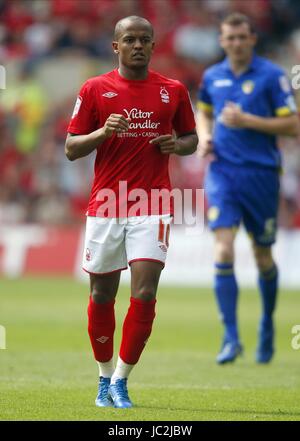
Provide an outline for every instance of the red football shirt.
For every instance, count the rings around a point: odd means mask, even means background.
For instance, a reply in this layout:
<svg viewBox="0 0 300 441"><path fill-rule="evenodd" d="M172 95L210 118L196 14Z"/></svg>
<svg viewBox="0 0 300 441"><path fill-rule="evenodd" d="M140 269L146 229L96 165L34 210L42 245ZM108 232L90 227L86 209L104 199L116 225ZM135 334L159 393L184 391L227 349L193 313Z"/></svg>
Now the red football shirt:
<svg viewBox="0 0 300 441"><path fill-rule="evenodd" d="M171 190L168 169L169 156L161 153L158 145L153 145L148 142L161 135L170 134L174 130L178 136L192 132L195 128L195 120L188 93L184 85L177 80L169 79L153 71L149 71L147 79L143 80L129 80L122 77L116 69L111 72L92 78L85 82L80 91L76 103L71 121L68 128L68 132L74 134L88 134L104 125L106 120L112 113L121 114L131 119L128 132L115 134L99 145L95 162L95 175L87 213L89 216L112 217L124 217L133 215L158 214L173 211L162 203L157 204L157 198L153 198L152 190Z"/></svg>

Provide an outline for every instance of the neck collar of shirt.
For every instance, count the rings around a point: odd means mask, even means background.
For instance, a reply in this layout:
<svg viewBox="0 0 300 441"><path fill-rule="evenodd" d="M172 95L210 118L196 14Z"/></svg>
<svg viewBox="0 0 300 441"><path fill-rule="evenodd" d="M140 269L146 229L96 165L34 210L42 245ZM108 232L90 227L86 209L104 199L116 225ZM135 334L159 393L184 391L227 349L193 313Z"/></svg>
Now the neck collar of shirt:
<svg viewBox="0 0 300 441"><path fill-rule="evenodd" d="M115 70L115 74L118 78L120 80L128 83L135 84L143 84L149 81L150 77L151 77L152 73L149 69L147 78L143 79L135 79L137 80L132 79L128 79L119 74L119 70L117 67Z"/></svg>
<svg viewBox="0 0 300 441"><path fill-rule="evenodd" d="M242 75L248 72L253 71L256 69L258 62L258 56L254 53L252 57L252 59L246 70L240 75ZM230 71L234 76L235 74L231 67L230 62L228 57L226 57L223 62L222 65L224 69Z"/></svg>

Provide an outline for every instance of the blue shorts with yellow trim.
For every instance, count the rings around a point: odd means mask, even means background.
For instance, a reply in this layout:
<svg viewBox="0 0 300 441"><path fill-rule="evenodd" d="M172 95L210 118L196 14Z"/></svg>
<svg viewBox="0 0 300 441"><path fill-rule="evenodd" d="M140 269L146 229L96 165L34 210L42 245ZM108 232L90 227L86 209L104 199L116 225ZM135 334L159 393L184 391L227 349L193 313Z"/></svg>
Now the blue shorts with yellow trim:
<svg viewBox="0 0 300 441"><path fill-rule="evenodd" d="M262 246L270 246L275 242L276 238L278 205L279 201L279 173L277 169L269 168L236 165L222 161L216 160L211 163L205 178L205 192L208 202L208 220L210 228L213 230L224 227L238 227L242 221L247 231L253 238L256 244Z"/></svg>

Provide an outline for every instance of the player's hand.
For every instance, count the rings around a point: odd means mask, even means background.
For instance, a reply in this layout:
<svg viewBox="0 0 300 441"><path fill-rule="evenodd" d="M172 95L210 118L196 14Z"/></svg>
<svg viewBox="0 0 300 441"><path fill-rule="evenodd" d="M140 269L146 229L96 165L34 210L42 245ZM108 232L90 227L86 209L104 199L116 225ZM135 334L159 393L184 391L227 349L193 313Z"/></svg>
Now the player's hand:
<svg viewBox="0 0 300 441"><path fill-rule="evenodd" d="M207 156L209 154L213 152L213 147L212 136L211 134L207 134L204 138L200 139L200 142L197 154L198 154L198 156L203 158Z"/></svg>
<svg viewBox="0 0 300 441"><path fill-rule="evenodd" d="M115 133L123 132L127 132L129 128L129 125L130 119L121 114L111 114L107 119L103 127L103 130L106 137L109 138Z"/></svg>
<svg viewBox="0 0 300 441"><path fill-rule="evenodd" d="M158 145L162 154L170 154L175 153L178 151L179 147L176 139L173 135L169 134L165 135L162 135L158 137L151 140L149 144Z"/></svg>
<svg viewBox="0 0 300 441"><path fill-rule="evenodd" d="M233 128L241 128L245 126L246 113L244 113L238 105L232 102L228 102L223 109L222 113L221 118L222 123L227 126Z"/></svg>

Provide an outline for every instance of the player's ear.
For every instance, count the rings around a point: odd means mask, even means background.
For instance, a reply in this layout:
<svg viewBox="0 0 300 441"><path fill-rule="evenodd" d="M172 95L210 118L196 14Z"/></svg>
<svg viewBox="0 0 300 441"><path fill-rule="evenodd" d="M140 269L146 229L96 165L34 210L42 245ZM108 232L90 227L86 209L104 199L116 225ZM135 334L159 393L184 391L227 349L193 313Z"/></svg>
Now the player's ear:
<svg viewBox="0 0 300 441"><path fill-rule="evenodd" d="M119 54L118 42L117 41L113 41L112 44L112 46L114 53Z"/></svg>

